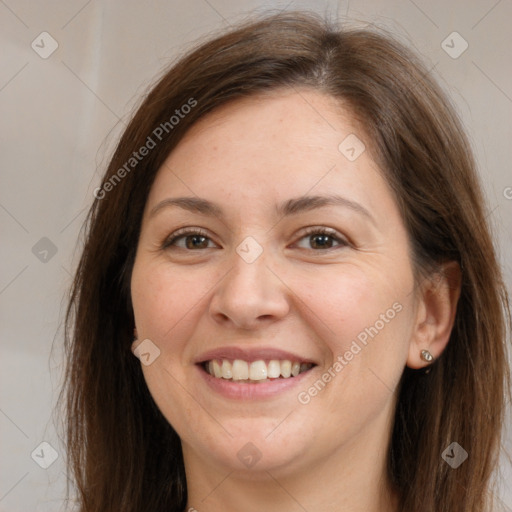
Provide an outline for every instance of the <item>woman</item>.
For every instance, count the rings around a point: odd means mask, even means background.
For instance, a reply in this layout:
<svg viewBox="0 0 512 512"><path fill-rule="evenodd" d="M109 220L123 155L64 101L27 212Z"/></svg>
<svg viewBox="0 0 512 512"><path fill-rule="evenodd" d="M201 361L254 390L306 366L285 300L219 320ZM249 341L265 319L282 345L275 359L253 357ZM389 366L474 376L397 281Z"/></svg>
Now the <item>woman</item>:
<svg viewBox="0 0 512 512"><path fill-rule="evenodd" d="M492 502L491 476L497 464L506 393L509 389L505 335L510 310L486 220L482 195L468 143L452 107L415 56L389 37L369 30L341 30L310 14L297 12L268 16L251 21L198 46L170 69L146 97L118 144L89 215L86 237L68 312L67 414L70 465L77 483L81 511L292 510L468 512L490 510Z"/></svg>

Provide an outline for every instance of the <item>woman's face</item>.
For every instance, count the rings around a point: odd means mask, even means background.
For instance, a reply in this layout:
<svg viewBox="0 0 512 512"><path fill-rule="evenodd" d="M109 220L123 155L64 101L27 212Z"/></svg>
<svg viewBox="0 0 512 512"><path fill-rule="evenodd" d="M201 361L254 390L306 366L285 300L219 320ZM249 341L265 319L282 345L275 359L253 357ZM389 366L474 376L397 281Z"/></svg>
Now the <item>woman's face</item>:
<svg viewBox="0 0 512 512"><path fill-rule="evenodd" d="M241 471L273 470L275 474L311 468L315 463L340 454L371 459L386 446L395 406L395 390L407 361L416 312L407 234L392 194L367 149L370 142L335 99L307 89L238 100L213 112L194 125L159 170L146 204L131 284L136 326L141 347L144 377L156 404L181 438L186 464L195 460L212 467Z"/></svg>

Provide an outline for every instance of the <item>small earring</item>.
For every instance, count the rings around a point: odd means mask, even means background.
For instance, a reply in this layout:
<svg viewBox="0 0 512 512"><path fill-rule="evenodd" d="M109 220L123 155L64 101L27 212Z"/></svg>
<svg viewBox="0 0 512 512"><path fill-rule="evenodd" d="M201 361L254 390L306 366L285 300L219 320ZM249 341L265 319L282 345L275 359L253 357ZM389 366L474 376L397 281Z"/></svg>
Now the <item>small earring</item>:
<svg viewBox="0 0 512 512"><path fill-rule="evenodd" d="M434 359L433 355L427 350L422 350L421 353L421 359L429 363L431 363Z"/></svg>

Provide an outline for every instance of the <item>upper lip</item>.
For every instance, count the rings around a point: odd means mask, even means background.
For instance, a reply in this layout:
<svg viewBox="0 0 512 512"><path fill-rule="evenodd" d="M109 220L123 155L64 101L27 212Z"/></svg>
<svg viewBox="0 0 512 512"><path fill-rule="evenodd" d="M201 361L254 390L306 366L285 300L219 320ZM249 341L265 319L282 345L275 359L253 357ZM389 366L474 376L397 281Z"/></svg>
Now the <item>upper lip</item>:
<svg viewBox="0 0 512 512"><path fill-rule="evenodd" d="M261 360L289 360L292 362L308 363L317 364L313 359L273 347L253 347L227 346L209 350L199 355L194 362L198 364L217 359L226 359L233 360L237 359L251 362Z"/></svg>

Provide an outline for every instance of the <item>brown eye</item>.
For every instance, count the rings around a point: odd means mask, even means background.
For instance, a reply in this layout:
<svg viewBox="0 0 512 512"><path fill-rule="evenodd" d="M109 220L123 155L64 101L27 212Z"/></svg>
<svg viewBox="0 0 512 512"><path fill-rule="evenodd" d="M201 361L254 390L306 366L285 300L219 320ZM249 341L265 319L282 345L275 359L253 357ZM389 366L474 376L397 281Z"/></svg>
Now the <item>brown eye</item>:
<svg viewBox="0 0 512 512"><path fill-rule="evenodd" d="M348 246L348 243L343 239L337 235L335 231L325 228L312 228L306 232L306 233L300 240L308 239L306 240L310 247L305 247L306 249L321 250L336 249L334 248ZM335 242L339 245L332 246Z"/></svg>
<svg viewBox="0 0 512 512"><path fill-rule="evenodd" d="M175 233L164 242L161 248L167 249L172 247L189 250L205 249L209 248L208 244L210 240L203 231L184 231L182 230ZM184 239L184 244L180 243Z"/></svg>

